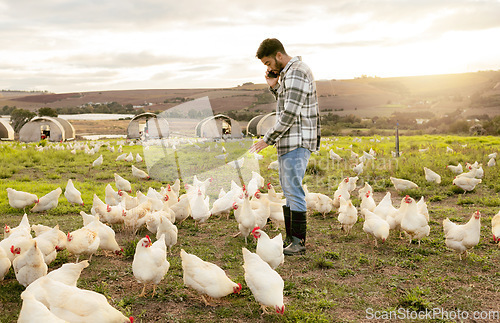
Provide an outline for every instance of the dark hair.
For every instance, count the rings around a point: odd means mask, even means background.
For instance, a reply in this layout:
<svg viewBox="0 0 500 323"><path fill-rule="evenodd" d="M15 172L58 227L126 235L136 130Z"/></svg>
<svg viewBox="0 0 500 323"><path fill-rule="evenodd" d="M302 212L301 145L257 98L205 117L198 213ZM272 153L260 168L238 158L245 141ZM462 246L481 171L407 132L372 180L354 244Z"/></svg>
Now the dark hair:
<svg viewBox="0 0 500 323"><path fill-rule="evenodd" d="M264 57L275 57L278 52L280 52L285 55L287 55L283 45L278 39L274 38L270 38L263 40L257 51L256 58L261 59Z"/></svg>

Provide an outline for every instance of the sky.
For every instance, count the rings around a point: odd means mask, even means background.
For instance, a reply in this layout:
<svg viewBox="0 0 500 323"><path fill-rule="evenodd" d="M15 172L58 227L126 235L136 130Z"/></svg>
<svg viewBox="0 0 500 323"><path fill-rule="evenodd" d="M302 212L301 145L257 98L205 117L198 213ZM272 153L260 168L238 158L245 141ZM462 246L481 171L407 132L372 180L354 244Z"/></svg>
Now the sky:
<svg viewBox="0 0 500 323"><path fill-rule="evenodd" d="M254 56L259 45L264 38L279 38L290 56L300 56L311 68L316 79L352 79L363 75L383 77L460 73L500 69L500 0L268 0L181 0L0 0L0 90L48 91L56 93L111 90L233 87L247 82L264 83L265 66Z"/></svg>

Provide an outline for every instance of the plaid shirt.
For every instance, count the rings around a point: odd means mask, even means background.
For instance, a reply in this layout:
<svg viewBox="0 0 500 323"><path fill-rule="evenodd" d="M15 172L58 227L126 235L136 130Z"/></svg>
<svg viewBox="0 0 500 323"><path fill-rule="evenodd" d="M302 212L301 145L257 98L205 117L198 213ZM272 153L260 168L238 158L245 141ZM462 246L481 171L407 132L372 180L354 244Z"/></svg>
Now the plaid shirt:
<svg viewBox="0 0 500 323"><path fill-rule="evenodd" d="M263 139L268 145L276 145L277 151L280 156L297 148L302 147L308 149L312 152L319 150L320 132L320 122L318 101L316 91L316 85L311 70L306 64L302 62L301 57L298 56L291 59L281 72L281 84L277 84L275 88L270 89L277 100L277 120L275 125L266 132Z"/></svg>

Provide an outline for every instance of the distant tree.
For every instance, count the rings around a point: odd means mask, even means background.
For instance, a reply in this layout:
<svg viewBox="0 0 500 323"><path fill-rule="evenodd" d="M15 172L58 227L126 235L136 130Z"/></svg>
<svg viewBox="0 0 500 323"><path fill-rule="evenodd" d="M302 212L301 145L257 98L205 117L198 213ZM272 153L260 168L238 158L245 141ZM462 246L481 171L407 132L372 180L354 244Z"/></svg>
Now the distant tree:
<svg viewBox="0 0 500 323"><path fill-rule="evenodd" d="M49 107L43 107L38 110L38 116L58 117L56 116L58 116L57 112L53 109Z"/></svg>
<svg viewBox="0 0 500 323"><path fill-rule="evenodd" d="M10 115L12 111L16 109L16 106L10 107L6 105L1 109L1 114L6 115Z"/></svg>
<svg viewBox="0 0 500 323"><path fill-rule="evenodd" d="M32 119L37 114L28 110L20 109L16 109L11 112L11 122L15 132L18 133L22 126Z"/></svg>
<svg viewBox="0 0 500 323"><path fill-rule="evenodd" d="M486 134L486 131L481 124L477 124L472 126L469 128L469 134L472 135L481 136Z"/></svg>

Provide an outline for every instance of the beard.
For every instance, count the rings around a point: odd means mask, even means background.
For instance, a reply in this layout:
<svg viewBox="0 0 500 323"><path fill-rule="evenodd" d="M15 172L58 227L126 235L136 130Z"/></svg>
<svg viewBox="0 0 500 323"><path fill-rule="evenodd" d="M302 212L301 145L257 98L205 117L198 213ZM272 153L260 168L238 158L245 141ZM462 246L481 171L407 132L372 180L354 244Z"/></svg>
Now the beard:
<svg viewBox="0 0 500 323"><path fill-rule="evenodd" d="M274 64L276 68L272 70L274 71L272 72L277 72L275 73L280 74L281 72L284 68L284 66L274 58L274 63L276 64Z"/></svg>

